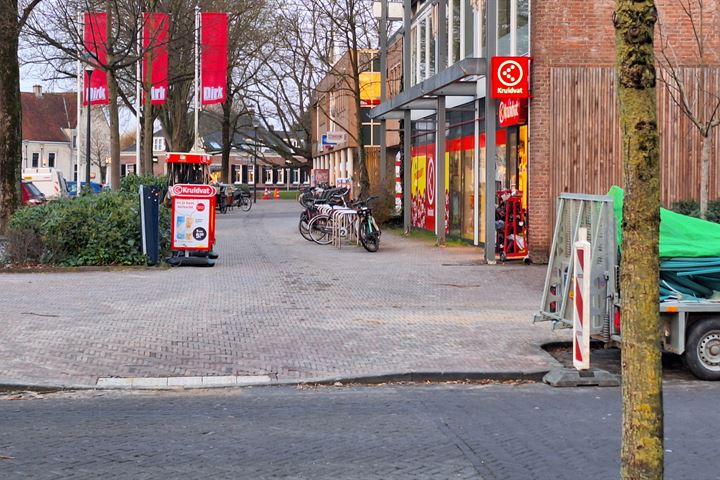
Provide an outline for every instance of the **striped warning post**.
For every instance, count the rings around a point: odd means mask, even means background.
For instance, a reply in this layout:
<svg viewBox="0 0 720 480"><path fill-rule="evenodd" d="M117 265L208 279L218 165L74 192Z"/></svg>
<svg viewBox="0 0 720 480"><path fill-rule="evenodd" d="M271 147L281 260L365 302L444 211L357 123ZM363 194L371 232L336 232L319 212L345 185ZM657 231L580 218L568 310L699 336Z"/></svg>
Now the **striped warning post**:
<svg viewBox="0 0 720 480"><path fill-rule="evenodd" d="M400 213L402 209L402 181L400 173L401 171L401 155L399 151L396 155L395 164L395 175L396 179L395 186L395 209L396 213Z"/></svg>
<svg viewBox="0 0 720 480"><path fill-rule="evenodd" d="M574 274L574 306L573 329L573 365L578 370L586 370L590 368L590 292L591 266L591 245L587 240L587 228L579 228L579 239L575 243Z"/></svg>

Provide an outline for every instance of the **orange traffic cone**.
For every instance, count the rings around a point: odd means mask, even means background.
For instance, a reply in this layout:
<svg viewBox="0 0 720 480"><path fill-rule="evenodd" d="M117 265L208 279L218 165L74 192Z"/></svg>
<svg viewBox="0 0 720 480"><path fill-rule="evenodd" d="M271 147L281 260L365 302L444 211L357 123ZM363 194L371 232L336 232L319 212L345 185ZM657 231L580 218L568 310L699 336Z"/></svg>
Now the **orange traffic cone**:
<svg viewBox="0 0 720 480"><path fill-rule="evenodd" d="M270 198L268 189L266 188L263 195L262 200L269 200Z"/></svg>
<svg viewBox="0 0 720 480"><path fill-rule="evenodd" d="M280 199L279 189L277 187L274 189L273 198L276 199Z"/></svg>

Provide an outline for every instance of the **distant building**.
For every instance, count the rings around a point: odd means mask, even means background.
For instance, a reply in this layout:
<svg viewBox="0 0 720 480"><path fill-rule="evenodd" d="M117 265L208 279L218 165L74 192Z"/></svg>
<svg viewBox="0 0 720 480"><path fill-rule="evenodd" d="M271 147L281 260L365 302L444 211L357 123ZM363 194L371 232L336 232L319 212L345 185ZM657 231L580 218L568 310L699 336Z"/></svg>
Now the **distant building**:
<svg viewBox="0 0 720 480"><path fill-rule="evenodd" d="M41 86L35 85L32 92L21 92L22 118L22 168L32 168L47 167L59 169L67 180L76 180L77 160L77 149L80 148L81 172L85 167L85 142L86 108L82 109L79 133L77 118L77 92L44 93ZM99 107L93 107L91 134L91 178L95 181L101 181L101 167L109 156L108 140L109 136L109 126L103 110Z"/></svg>

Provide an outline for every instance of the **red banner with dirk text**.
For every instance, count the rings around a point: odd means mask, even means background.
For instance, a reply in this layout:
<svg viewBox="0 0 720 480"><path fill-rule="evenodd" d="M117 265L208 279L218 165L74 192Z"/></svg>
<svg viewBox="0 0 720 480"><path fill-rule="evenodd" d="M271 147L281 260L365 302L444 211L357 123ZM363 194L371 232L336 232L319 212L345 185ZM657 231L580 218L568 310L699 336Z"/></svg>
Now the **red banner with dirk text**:
<svg viewBox="0 0 720 480"><path fill-rule="evenodd" d="M166 103L168 91L168 41L169 15L165 13L144 13L143 46L144 53L143 62L143 76L145 83L150 82L151 101L153 105L160 105Z"/></svg>
<svg viewBox="0 0 720 480"><path fill-rule="evenodd" d="M86 12L84 16L83 42L86 50L91 54L92 58L90 61L93 65L94 69L90 78L90 83L88 86L88 73L85 69L83 87L84 85L83 105L87 105L89 97L91 105L108 104L109 100L107 75L101 66L106 64L106 44L107 40L106 23L106 13Z"/></svg>
<svg viewBox="0 0 720 480"><path fill-rule="evenodd" d="M227 72L228 25L226 13L201 13L201 104L206 105L211 104L222 103L226 100Z"/></svg>

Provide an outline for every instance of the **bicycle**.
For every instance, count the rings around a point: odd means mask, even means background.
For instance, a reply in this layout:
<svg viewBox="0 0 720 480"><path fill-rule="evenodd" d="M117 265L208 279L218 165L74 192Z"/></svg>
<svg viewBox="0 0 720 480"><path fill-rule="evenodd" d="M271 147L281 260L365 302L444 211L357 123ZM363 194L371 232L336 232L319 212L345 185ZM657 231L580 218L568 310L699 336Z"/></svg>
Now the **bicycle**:
<svg viewBox="0 0 720 480"><path fill-rule="evenodd" d="M248 212L252 207L252 197L250 193L242 189L237 189L233 194L233 198L232 207L239 207L243 211Z"/></svg>
<svg viewBox="0 0 720 480"><path fill-rule="evenodd" d="M381 231L376 222L372 214L372 209L366 204L379 197L370 197L364 201L360 201L355 204L357 212L358 222L358 235L361 245L369 252L377 252L379 249Z"/></svg>
<svg viewBox="0 0 720 480"><path fill-rule="evenodd" d="M306 192L306 196L302 199L301 203L305 208L300 216L298 227L300 233L307 241L314 241L310 234L310 223L319 213L319 209L320 205L345 205L345 197L349 191L342 187L325 190L320 190L314 194L311 192Z"/></svg>

